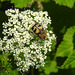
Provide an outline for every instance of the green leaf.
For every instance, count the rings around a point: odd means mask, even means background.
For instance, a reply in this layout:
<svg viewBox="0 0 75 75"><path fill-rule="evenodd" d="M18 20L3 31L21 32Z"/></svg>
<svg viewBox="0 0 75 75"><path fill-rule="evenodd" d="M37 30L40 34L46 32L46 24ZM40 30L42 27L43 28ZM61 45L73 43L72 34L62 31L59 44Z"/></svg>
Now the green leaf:
<svg viewBox="0 0 75 75"><path fill-rule="evenodd" d="M57 63L56 65L56 61L53 60L53 61L48 60L43 68L39 70L42 71L43 70L46 75L48 75L53 72L55 72L55 74L58 70L56 67Z"/></svg>
<svg viewBox="0 0 75 75"><path fill-rule="evenodd" d="M70 27L67 31L63 38L63 40L57 49L56 56L61 56L62 57L69 56L73 51L73 38L75 31L75 27Z"/></svg>
<svg viewBox="0 0 75 75"><path fill-rule="evenodd" d="M7 68L7 72L8 70L10 75L16 75L14 74L18 75L18 71L16 70L12 70L11 68Z"/></svg>
<svg viewBox="0 0 75 75"><path fill-rule="evenodd" d="M54 0L57 4L67 6L71 8L74 6L75 2L75 0Z"/></svg>
<svg viewBox="0 0 75 75"><path fill-rule="evenodd" d="M64 68L68 69L66 68L75 68L75 51L71 54L73 55L70 55L61 67L63 69Z"/></svg>
<svg viewBox="0 0 75 75"><path fill-rule="evenodd" d="M16 75L14 74L19 75L17 70L12 70L11 68L7 68L1 72L0 71L0 75Z"/></svg>
<svg viewBox="0 0 75 75"><path fill-rule="evenodd" d="M1 2L6 1L10 1L8 0L0 0Z"/></svg>
<svg viewBox="0 0 75 75"><path fill-rule="evenodd" d="M0 59L4 58L3 57L2 53L1 55L0 53Z"/></svg>
<svg viewBox="0 0 75 75"><path fill-rule="evenodd" d="M20 8L27 7L27 5L33 0L10 0L12 1L10 2L15 4L15 8L16 7Z"/></svg>
<svg viewBox="0 0 75 75"><path fill-rule="evenodd" d="M51 47L52 51L55 51L56 40L52 40L52 44Z"/></svg>
<svg viewBox="0 0 75 75"><path fill-rule="evenodd" d="M46 72L44 73L48 75L52 72L57 72L59 70L56 68L56 64L57 65L55 61L51 61L51 65L50 63L47 67L43 68L46 70L43 72Z"/></svg>
<svg viewBox="0 0 75 75"><path fill-rule="evenodd" d="M1 72L0 75L9 75L7 71L6 72L5 70Z"/></svg>
<svg viewBox="0 0 75 75"><path fill-rule="evenodd" d="M51 0L39 0L39 2L49 2Z"/></svg>
<svg viewBox="0 0 75 75"><path fill-rule="evenodd" d="M8 65L8 60L7 62L8 58L6 57L5 56L3 60L4 60L3 66L4 64L4 66Z"/></svg>

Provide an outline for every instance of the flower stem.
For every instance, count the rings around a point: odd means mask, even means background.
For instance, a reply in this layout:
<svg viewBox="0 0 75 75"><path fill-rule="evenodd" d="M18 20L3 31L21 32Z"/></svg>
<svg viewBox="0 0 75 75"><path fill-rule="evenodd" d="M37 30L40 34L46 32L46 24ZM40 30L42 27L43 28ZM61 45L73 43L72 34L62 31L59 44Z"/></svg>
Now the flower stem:
<svg viewBox="0 0 75 75"><path fill-rule="evenodd" d="M34 70L32 66L31 69L31 75L34 75Z"/></svg>

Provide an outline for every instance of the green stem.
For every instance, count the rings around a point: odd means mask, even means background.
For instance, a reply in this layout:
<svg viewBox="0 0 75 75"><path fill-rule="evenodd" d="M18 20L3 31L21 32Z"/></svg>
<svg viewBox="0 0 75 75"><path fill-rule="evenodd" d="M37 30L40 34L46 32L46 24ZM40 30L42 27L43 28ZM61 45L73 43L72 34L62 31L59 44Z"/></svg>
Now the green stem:
<svg viewBox="0 0 75 75"><path fill-rule="evenodd" d="M22 75L24 75L23 72Z"/></svg>
<svg viewBox="0 0 75 75"><path fill-rule="evenodd" d="M32 66L31 69L31 75L34 75L34 70Z"/></svg>

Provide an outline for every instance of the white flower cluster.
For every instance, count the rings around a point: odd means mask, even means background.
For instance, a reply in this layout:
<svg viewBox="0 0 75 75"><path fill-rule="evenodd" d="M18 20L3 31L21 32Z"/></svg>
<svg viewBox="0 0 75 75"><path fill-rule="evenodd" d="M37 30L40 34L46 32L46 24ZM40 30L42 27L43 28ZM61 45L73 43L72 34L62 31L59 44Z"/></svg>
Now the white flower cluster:
<svg viewBox="0 0 75 75"><path fill-rule="evenodd" d="M38 12L34 12L30 10L20 11L18 10L20 9L9 9L5 11L6 15L9 17L8 22L4 23L3 24L3 31L2 33L4 34L4 38L1 40L0 38L0 50L4 52L2 53L8 53L12 52L15 60L16 62L17 67L18 65L18 71L28 71L29 67L32 66L36 68L39 68L40 66L44 66L45 62L44 61L47 57L46 55L48 51L51 51L51 48L52 40L55 40L56 38L52 31L48 29L50 27L51 21L50 17L48 17L48 13L46 11L44 12L40 11ZM45 39L36 38L38 37L33 35L35 34L33 33L31 33L30 30L32 24L35 24L35 21L41 24L46 31L47 29L47 38Z"/></svg>

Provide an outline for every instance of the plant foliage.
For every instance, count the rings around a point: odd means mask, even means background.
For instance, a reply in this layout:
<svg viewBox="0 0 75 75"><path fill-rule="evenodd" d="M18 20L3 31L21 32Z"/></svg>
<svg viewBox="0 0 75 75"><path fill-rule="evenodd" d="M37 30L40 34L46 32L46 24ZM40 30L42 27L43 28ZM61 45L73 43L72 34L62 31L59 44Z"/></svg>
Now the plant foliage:
<svg viewBox="0 0 75 75"><path fill-rule="evenodd" d="M75 26L71 27L68 29L67 30L67 31L64 36L63 39L63 40L57 49L56 56L61 56L62 57L69 56L73 51L73 36L75 32L75 27L73 27Z"/></svg>
<svg viewBox="0 0 75 75"><path fill-rule="evenodd" d="M62 69L66 68L64 69L71 68L75 68L75 51L73 51L73 53L69 56L61 67Z"/></svg>
<svg viewBox="0 0 75 75"><path fill-rule="evenodd" d="M27 7L27 5L33 0L11 0L11 3L14 3L16 7L20 8Z"/></svg>
<svg viewBox="0 0 75 75"><path fill-rule="evenodd" d="M67 6L71 8L74 7L75 1L75 0L54 0L57 4Z"/></svg>

